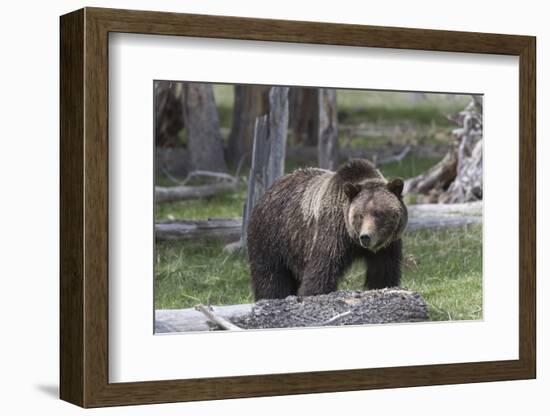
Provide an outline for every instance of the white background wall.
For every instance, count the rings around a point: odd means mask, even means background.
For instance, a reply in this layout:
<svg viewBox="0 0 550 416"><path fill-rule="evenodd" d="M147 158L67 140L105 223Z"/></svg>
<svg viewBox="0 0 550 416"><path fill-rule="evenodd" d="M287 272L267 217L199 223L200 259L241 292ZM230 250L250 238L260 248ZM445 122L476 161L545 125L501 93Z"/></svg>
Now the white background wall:
<svg viewBox="0 0 550 416"><path fill-rule="evenodd" d="M58 179L59 149L58 145L59 35L58 16L83 6L94 6L262 17L303 20L536 35L538 44L538 224L538 325L539 343L538 380L329 394L310 395L92 410L87 414L144 414L167 415L254 414L271 415L307 413L318 415L348 413L447 415L479 414L483 412L502 415L515 414L544 415L549 413L550 363L545 356L548 338L548 310L543 303L550 295L543 275L548 273L548 260L543 258L543 245L550 233L543 211L549 209L548 188L543 195L543 183L550 172L541 165L550 160L550 146L543 141L544 105L550 98L547 74L550 68L543 65L550 55L550 33L544 1L485 2L465 0L459 3L435 1L360 2L351 0L315 1L278 0L273 2L237 0L223 2L212 0L161 0L91 1L87 2L62 0L35 2L21 0L17 2L4 2L1 13L0 116L0 188L3 192L0 207L0 274L3 286L0 292L1 323L0 364L0 411L4 414L26 414L32 412L60 415L76 414L83 411L58 400Z"/></svg>

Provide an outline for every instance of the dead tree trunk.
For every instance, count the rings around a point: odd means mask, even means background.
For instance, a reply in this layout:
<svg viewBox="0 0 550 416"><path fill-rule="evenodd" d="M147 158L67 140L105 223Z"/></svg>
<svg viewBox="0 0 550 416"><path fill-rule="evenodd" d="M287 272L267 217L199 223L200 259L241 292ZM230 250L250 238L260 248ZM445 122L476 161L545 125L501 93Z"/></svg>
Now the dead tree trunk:
<svg viewBox="0 0 550 416"><path fill-rule="evenodd" d="M269 102L270 108L268 122L268 139L270 148L267 166L267 172L266 176L269 186L279 177L284 174L286 146L287 138L289 114L288 107L288 92L289 88L281 87L273 87L269 93Z"/></svg>
<svg viewBox="0 0 550 416"><path fill-rule="evenodd" d="M231 164L236 165L243 159L249 163L252 146L256 118L265 114L269 111L269 101L268 96L269 90L269 86L236 85L235 91L232 126L228 141L227 154L228 160Z"/></svg>
<svg viewBox="0 0 550 416"><path fill-rule="evenodd" d="M300 87L292 87L289 92L289 126L292 132L293 142L304 146L317 146L318 140L318 119L317 115L318 111L318 88Z"/></svg>
<svg viewBox="0 0 550 416"><path fill-rule="evenodd" d="M252 210L259 199L278 177L283 176L284 170L285 152L288 128L288 87L272 87L269 93L269 114L256 118L251 163L248 185L248 193L243 212L243 220L241 238L239 242L227 247L227 251L234 251L238 249L246 249L246 231Z"/></svg>
<svg viewBox="0 0 550 416"><path fill-rule="evenodd" d="M405 180L405 193L414 193L420 195L417 202L440 203L453 203L474 201L482 199L482 100L480 96L473 96L472 102L458 116L456 121L461 127L452 131L457 141L453 147L440 162L419 176Z"/></svg>
<svg viewBox="0 0 550 416"><path fill-rule="evenodd" d="M218 115L213 92L212 86L208 84L198 83L186 83L184 86L184 116L190 160L193 170L227 171L224 157L222 137L220 132Z"/></svg>
<svg viewBox="0 0 550 416"><path fill-rule="evenodd" d="M256 119L253 144L251 164L248 182L248 188L247 197L243 211L243 219L240 243L240 248L246 249L247 245L247 227L252 210L255 205L268 186L267 167L269 159L270 149L268 125L268 116L264 115Z"/></svg>
<svg viewBox="0 0 550 416"><path fill-rule="evenodd" d="M155 145L161 147L176 147L178 144L178 133L184 126L181 98L181 83L166 81L154 81L154 117Z"/></svg>
<svg viewBox="0 0 550 416"><path fill-rule="evenodd" d="M338 128L336 102L336 90L332 89L320 88L318 92L318 117L319 121L318 126L318 159L319 167L324 169L335 170L338 166Z"/></svg>
<svg viewBox="0 0 550 416"><path fill-rule="evenodd" d="M482 199L483 177L483 171L482 166L483 160L482 147L482 96L473 96L472 102L460 116L462 127L453 131L453 133L460 141L457 150L458 159L457 168L457 175L455 179L446 191L440 196L439 201L446 203L453 203L480 200Z"/></svg>
<svg viewBox="0 0 550 416"><path fill-rule="evenodd" d="M336 99L336 90L323 88L309 88L295 87L289 91L289 123L295 143L305 146L318 146L318 161L320 168L335 169L338 164L338 129Z"/></svg>

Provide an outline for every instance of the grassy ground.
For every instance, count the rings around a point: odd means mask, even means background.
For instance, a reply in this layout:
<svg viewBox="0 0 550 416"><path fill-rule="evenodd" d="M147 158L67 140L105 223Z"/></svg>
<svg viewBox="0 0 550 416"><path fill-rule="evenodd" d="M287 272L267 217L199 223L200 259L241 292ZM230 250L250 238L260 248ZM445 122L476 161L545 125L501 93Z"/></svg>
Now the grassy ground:
<svg viewBox="0 0 550 416"><path fill-rule="evenodd" d="M244 184L235 191L231 191L218 194L210 198L202 200L176 201L168 203L156 204L155 209L155 220L193 219L204 219L217 217L219 218L238 217L242 216L243 208L246 197L246 187Z"/></svg>
<svg viewBox="0 0 550 416"><path fill-rule="evenodd" d="M428 303L431 320L450 320L481 319L482 295L481 227L477 225L436 231L428 230L408 233L404 238L404 260L402 286L420 292ZM200 303L223 305L253 302L250 287L249 271L247 261L240 255L228 255L222 252L223 242L201 243L178 242L157 243L155 291L155 308L188 308ZM364 265L357 263L348 272L340 285L340 289L361 289L364 282Z"/></svg>
<svg viewBox="0 0 550 416"><path fill-rule="evenodd" d="M348 124L367 121L389 123L406 120L410 123L427 124L440 124L445 125L450 123L444 115L460 112L471 99L467 96L450 96L443 94L426 94L424 99L416 101L409 96L399 92L381 91L338 90L337 96L339 113L339 121Z"/></svg>

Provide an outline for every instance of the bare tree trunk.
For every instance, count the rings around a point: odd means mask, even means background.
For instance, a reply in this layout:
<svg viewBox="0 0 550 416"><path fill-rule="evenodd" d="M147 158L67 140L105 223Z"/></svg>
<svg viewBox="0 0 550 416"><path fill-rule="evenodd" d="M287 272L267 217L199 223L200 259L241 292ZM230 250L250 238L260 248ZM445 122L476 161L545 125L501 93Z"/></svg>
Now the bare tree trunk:
<svg viewBox="0 0 550 416"><path fill-rule="evenodd" d="M178 145L178 133L184 126L181 98L181 83L166 81L154 81L154 102L155 120L154 118L155 142L156 146L165 147L174 147Z"/></svg>
<svg viewBox="0 0 550 416"><path fill-rule="evenodd" d="M318 111L318 88L298 87L292 87L289 92L289 125L293 135L294 143L306 146L316 146L318 142L318 119L317 115Z"/></svg>
<svg viewBox="0 0 550 416"><path fill-rule="evenodd" d="M210 84L196 83L186 83L184 86L184 115L187 137L187 141L192 169L196 170L227 171L224 157L222 136L220 132L218 115L212 87Z"/></svg>
<svg viewBox="0 0 550 416"><path fill-rule="evenodd" d="M234 165L238 164L242 158L249 162L252 149L252 145L256 118L269 112L269 103L268 98L269 86L236 85L233 112L232 126L228 141L227 153L228 161Z"/></svg>
<svg viewBox="0 0 550 416"><path fill-rule="evenodd" d="M267 168L269 160L270 149L268 123L268 115L257 118L255 127L253 145L251 165L249 174L247 198L244 206L243 215L243 220L241 236L241 248L247 248L247 228L252 210L261 196L268 187Z"/></svg>
<svg viewBox="0 0 550 416"><path fill-rule="evenodd" d="M288 87L272 87L269 93L269 114L257 118L255 126L251 164L249 176L247 200L244 207L241 239L239 243L231 245L226 250L231 251L242 248L246 249L246 232L252 210L259 199L278 177L282 176L284 172L285 152L288 128Z"/></svg>
<svg viewBox="0 0 550 416"><path fill-rule="evenodd" d="M457 122L461 127L452 131L457 141L455 145L439 163L423 174L405 181L405 193L415 193L420 195L419 202L426 202L453 203L474 201L482 199L483 178L482 167L482 97L473 95L472 102L458 116Z"/></svg>
<svg viewBox="0 0 550 416"><path fill-rule="evenodd" d="M335 170L338 166L338 126L336 100L336 90L332 89L320 88L318 92L318 117L319 121L318 126L318 162L320 168Z"/></svg>
<svg viewBox="0 0 550 416"><path fill-rule="evenodd" d="M276 179L284 174L286 146L287 138L289 114L288 103L288 94L289 88L283 87L273 87L269 93L269 103L270 107L268 120L269 126L269 138L270 150L267 167L267 172L266 176L270 186Z"/></svg>

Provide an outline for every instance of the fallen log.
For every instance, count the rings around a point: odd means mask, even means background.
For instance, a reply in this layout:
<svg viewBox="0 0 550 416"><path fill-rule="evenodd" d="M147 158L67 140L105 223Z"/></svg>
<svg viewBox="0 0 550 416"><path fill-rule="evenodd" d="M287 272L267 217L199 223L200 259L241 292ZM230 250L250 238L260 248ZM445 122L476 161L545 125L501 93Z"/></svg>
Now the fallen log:
<svg viewBox="0 0 550 416"><path fill-rule="evenodd" d="M226 319L212 310L212 308L201 304L195 307L195 309L203 314L212 322L223 330L227 330L242 331L243 329Z"/></svg>
<svg viewBox="0 0 550 416"><path fill-rule="evenodd" d="M448 204L413 204L408 206L409 217L418 218L428 216L482 216L483 205L483 201L475 201L475 202Z"/></svg>
<svg viewBox="0 0 550 416"><path fill-rule="evenodd" d="M190 240L215 239L230 242L235 242L241 238L242 220L238 218L212 218L205 220L184 220L155 224L155 239L160 240ZM409 222L406 230L412 231L423 229L427 229L463 226L482 222L482 201L470 203L456 204L422 204L409 206ZM228 252L239 250L239 245L235 244L234 250Z"/></svg>
<svg viewBox="0 0 550 416"><path fill-rule="evenodd" d="M402 162L410 152L412 150L412 146L410 145L406 145L398 154L392 155L385 158L379 159L375 159L374 162L376 166L380 166L386 164L397 162Z"/></svg>
<svg viewBox="0 0 550 416"><path fill-rule="evenodd" d="M455 150L453 149L447 153L443 159L427 171L415 177L405 180L405 184L403 194L414 193L427 194L434 190L440 192L448 187L456 177L456 172L458 160ZM432 201L437 203L437 198Z"/></svg>
<svg viewBox="0 0 550 416"><path fill-rule="evenodd" d="M427 304L419 293L399 288L389 288L380 290L360 291L338 291L327 294L314 296L290 296L284 299L272 299L260 300L253 305L250 313L231 318L232 322L241 328L252 329L307 327L356 325L428 321L429 317Z"/></svg>
<svg viewBox="0 0 550 416"><path fill-rule="evenodd" d="M291 296L284 299L262 300L252 304L204 307L217 320L223 321L223 325L233 330L301 327L318 327L406 322L421 322L429 319L428 310L425 300L417 293L398 287L378 290L364 291L339 291L324 295L299 297ZM193 308L174 310L155 310L155 333L219 330L221 326L212 323L212 316L206 316ZM237 329L230 325L236 325Z"/></svg>
<svg viewBox="0 0 550 416"><path fill-rule="evenodd" d="M159 309L155 310L155 333L168 333L192 331L207 331L216 329L216 325L212 325L209 319L202 313L193 308L187 308L185 309ZM249 313L252 308L252 304L239 304L241 305L211 306L210 308L215 314L223 318L227 319Z"/></svg>
<svg viewBox="0 0 550 416"><path fill-rule="evenodd" d="M218 183L206 185L190 186L183 185L183 186L164 187L156 186L155 189L155 202L157 203L178 201L182 200L197 199L211 197L217 194L228 191L234 190L238 187L238 182L228 182L224 183Z"/></svg>
<svg viewBox="0 0 550 416"><path fill-rule="evenodd" d="M205 220L188 220L160 223L155 223L155 238L158 240L189 240L214 239L226 241L232 241L240 238L242 225L242 220L239 218L228 219L220 218L214 218Z"/></svg>
<svg viewBox="0 0 550 416"><path fill-rule="evenodd" d="M409 219L406 231L415 231L425 229L450 228L462 227L463 226L482 223L482 216L425 216L420 218L415 218Z"/></svg>

